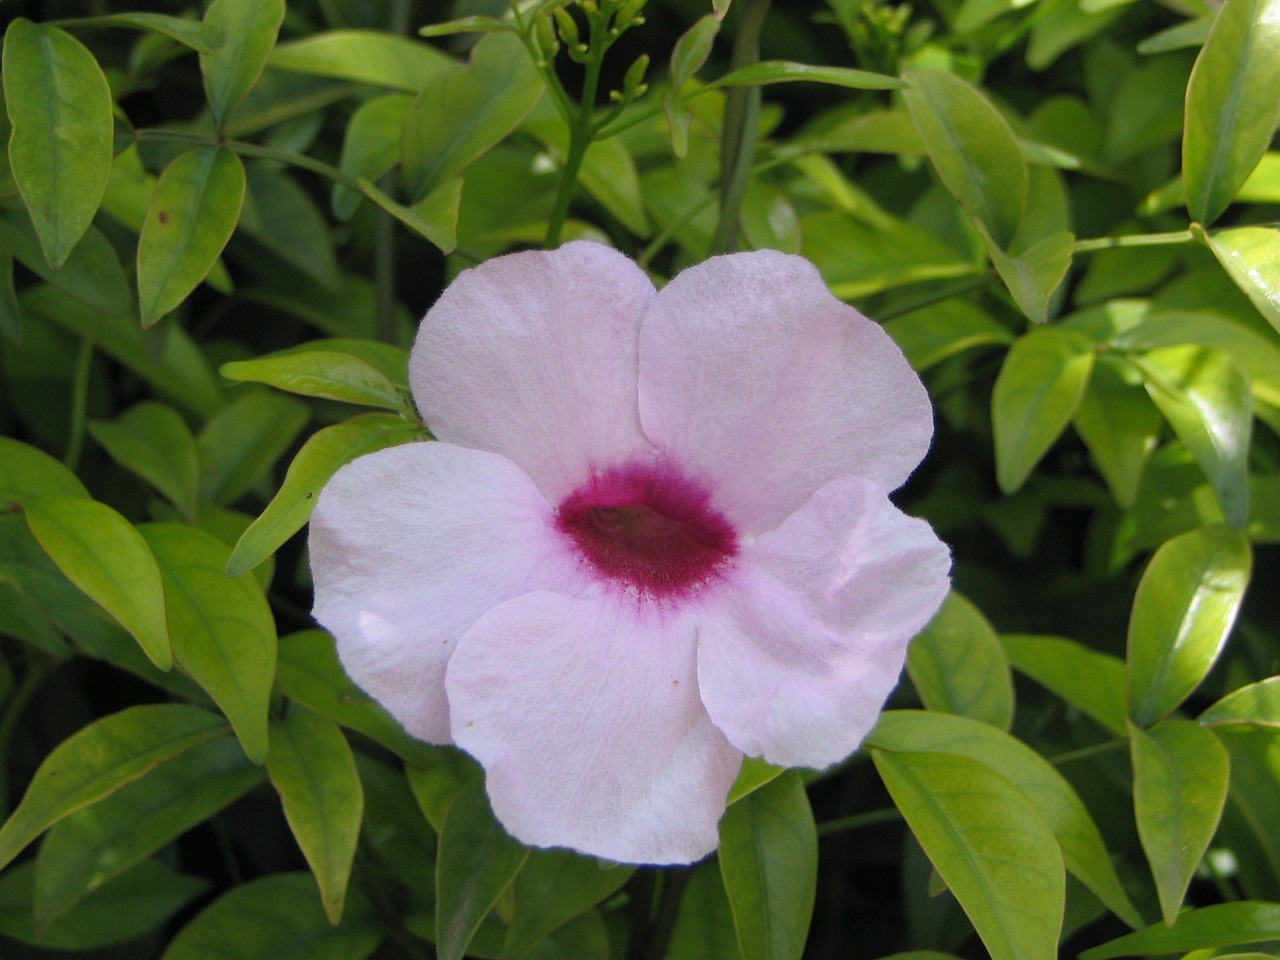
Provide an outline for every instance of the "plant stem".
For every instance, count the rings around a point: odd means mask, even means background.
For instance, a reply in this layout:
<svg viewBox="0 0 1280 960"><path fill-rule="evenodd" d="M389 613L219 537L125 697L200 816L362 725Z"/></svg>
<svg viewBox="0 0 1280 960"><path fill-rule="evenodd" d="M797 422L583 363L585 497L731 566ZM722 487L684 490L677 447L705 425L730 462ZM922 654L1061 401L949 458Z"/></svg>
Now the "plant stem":
<svg viewBox="0 0 1280 960"><path fill-rule="evenodd" d="M1116 750L1127 746L1130 742L1126 737L1061 753L1047 758L1051 764L1058 766Z"/></svg>
<svg viewBox="0 0 1280 960"><path fill-rule="evenodd" d="M95 318L86 331L80 345L75 367L71 399L71 418L67 445L63 459L64 464L73 471L77 468L83 448L87 410L88 383L92 367L92 361L96 345L97 322Z"/></svg>
<svg viewBox="0 0 1280 960"><path fill-rule="evenodd" d="M901 815L896 807L890 807L836 819L819 824L817 830L819 836L891 822L900 819Z"/></svg>
<svg viewBox="0 0 1280 960"><path fill-rule="evenodd" d="M754 161L761 92L758 86L732 87L727 94L721 148L720 218L712 241L710 253L728 253L737 248L740 229L740 211ZM759 41L770 0L740 0L742 19L739 24L730 69L735 71L759 61Z"/></svg>
<svg viewBox="0 0 1280 960"><path fill-rule="evenodd" d="M1118 248L1186 244L1195 242L1195 238L1189 230L1172 232L1097 238L1077 241L1073 251L1078 254Z"/></svg>

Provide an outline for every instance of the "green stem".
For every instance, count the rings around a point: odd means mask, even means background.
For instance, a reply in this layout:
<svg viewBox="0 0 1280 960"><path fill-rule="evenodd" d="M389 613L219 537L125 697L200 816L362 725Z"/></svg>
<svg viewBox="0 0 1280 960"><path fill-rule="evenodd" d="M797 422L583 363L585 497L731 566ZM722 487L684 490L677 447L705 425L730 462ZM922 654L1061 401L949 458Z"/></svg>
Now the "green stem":
<svg viewBox="0 0 1280 960"><path fill-rule="evenodd" d="M1047 758L1051 764L1057 766L1103 754L1128 746L1129 742L1127 738L1119 738L1114 740L1069 751Z"/></svg>
<svg viewBox="0 0 1280 960"><path fill-rule="evenodd" d="M758 86L731 88L727 94L721 148L721 194L720 217L711 245L711 254L731 252L737 248L740 229L740 211L754 161L761 92ZM731 73L759 61L759 41L770 0L741 0L742 12L730 67Z"/></svg>
<svg viewBox="0 0 1280 960"><path fill-rule="evenodd" d="M876 318L881 323L918 310L988 286L996 279L995 272L988 272L978 276L965 278L955 283L938 289L915 300L878 312Z"/></svg>
<svg viewBox="0 0 1280 960"><path fill-rule="evenodd" d="M11 694L0 718L0 816L7 815L5 801L8 795L7 777L9 768L9 753L13 735L28 705L58 663L47 656L31 656L27 670L17 687Z"/></svg>
<svg viewBox="0 0 1280 960"><path fill-rule="evenodd" d="M817 830L819 837L834 833L892 822L900 819L901 815L896 807L890 807L849 816L825 822L818 825Z"/></svg>
<svg viewBox="0 0 1280 960"><path fill-rule="evenodd" d="M598 17L592 17L590 25L591 35L589 47L590 56L585 66L583 88L577 111L570 122L570 137L560 176L555 202L548 224L544 245L545 249L553 249L559 245L571 202L576 191L578 178L585 155L592 142L595 130L593 118L603 59L609 43L605 35L608 24Z"/></svg>
<svg viewBox="0 0 1280 960"><path fill-rule="evenodd" d="M1195 242L1195 238L1189 230L1172 232L1108 237L1077 241L1073 251L1078 254L1118 248L1189 244Z"/></svg>
<svg viewBox="0 0 1280 960"><path fill-rule="evenodd" d="M77 468L83 448L87 410L88 384L91 372L93 355L96 348L97 320L95 319L87 329L81 342L75 366L71 400L71 418L68 441L63 460L66 466L73 471Z"/></svg>

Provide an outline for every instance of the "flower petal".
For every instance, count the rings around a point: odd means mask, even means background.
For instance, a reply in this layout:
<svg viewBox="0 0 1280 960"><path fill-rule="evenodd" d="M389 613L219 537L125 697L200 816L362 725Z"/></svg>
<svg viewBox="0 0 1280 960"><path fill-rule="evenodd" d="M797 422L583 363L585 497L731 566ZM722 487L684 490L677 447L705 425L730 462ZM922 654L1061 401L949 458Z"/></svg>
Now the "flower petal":
<svg viewBox="0 0 1280 960"><path fill-rule="evenodd" d="M604 245L578 241L551 252L529 251L496 258L460 274L425 316L411 354L410 376L415 399L433 433L442 440L503 454L524 469L553 503L583 481L589 466L618 463L648 448L639 427L636 406L637 336L642 316L655 294L651 282L631 260Z"/></svg>
<svg viewBox="0 0 1280 960"><path fill-rule="evenodd" d="M716 489L716 506L745 532L762 532L774 527L809 499L822 484L853 473L877 480L888 490L898 488L926 453L932 433L932 412L924 388L896 345L879 326L831 295L815 268L806 260L771 250L714 258L684 271L661 291L649 309L640 336L640 414L646 434Z"/></svg>
<svg viewBox="0 0 1280 960"><path fill-rule="evenodd" d="M822 768L849 756L865 736L902 673L908 642L934 615L948 591L949 552L926 523L899 512L874 482L844 477L823 487L805 506L775 530L758 538L744 554L732 594L718 611L699 622L698 680L702 697L714 722L741 751L776 764Z"/></svg>
<svg viewBox="0 0 1280 960"><path fill-rule="evenodd" d="M508 599L573 576L565 546L552 527L551 508L522 470L501 456L440 443L413 443L364 456L341 468L321 492L310 522L309 544L315 591L314 616L335 636L340 659L353 680L392 713L411 735L437 744L451 741L444 682L446 665L459 639L486 610Z"/></svg>
<svg viewBox="0 0 1280 960"><path fill-rule="evenodd" d="M708 854L717 844L717 823L742 759L709 720L698 695L695 673L695 637L688 621L657 605L640 604L633 598L604 595L580 599L544 592L525 595L492 610L464 636L449 666L447 682L455 741L485 766L489 796L496 816L517 839L536 846L563 846L624 863L687 863Z"/></svg>

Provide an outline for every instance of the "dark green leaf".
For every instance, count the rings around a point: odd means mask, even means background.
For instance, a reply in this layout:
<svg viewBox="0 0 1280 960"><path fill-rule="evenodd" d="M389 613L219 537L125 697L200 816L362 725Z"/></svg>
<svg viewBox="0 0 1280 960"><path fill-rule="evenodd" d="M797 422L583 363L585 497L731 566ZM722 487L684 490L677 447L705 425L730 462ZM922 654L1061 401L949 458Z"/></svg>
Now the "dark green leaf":
<svg viewBox="0 0 1280 960"><path fill-rule="evenodd" d="M1131 728L1135 815L1142 844L1155 879L1165 925L1173 925L1193 874L1216 832L1227 795L1230 771L1228 754L1213 733L1190 721L1169 718L1146 732Z"/></svg>
<svg viewBox="0 0 1280 960"><path fill-rule="evenodd" d="M268 392L255 390L246 393L210 420L196 440L202 466L201 498L222 504L234 503L265 475L290 446L309 418L309 410L296 400Z"/></svg>
<svg viewBox="0 0 1280 960"><path fill-rule="evenodd" d="M1028 248L1015 254L1006 254L994 241L988 247L994 266L1019 307L1028 318L1037 323L1044 323L1048 317L1050 299L1063 280L1071 264L1075 243L1074 235L1065 230L1039 239Z"/></svg>
<svg viewBox="0 0 1280 960"><path fill-rule="evenodd" d="M1147 461L1156 448L1163 424L1163 419L1143 388L1140 373L1129 362L1114 356L1100 355L1094 365L1087 388L1074 415L1073 423L1092 456L1117 502L1123 507L1133 506Z"/></svg>
<svg viewBox="0 0 1280 960"><path fill-rule="evenodd" d="M1169 540L1157 550L1144 573L1135 594L1128 630L1128 700L1131 719L1140 727L1148 727L1177 707L1202 681L1225 644L1250 577L1251 553L1247 537L1222 525L1198 528Z"/></svg>
<svg viewBox="0 0 1280 960"><path fill-rule="evenodd" d="M457 242L456 236L459 205L461 201L462 179L456 179L446 182L411 207L397 203L366 178L357 178L361 192L382 209L435 245L444 253L452 252Z"/></svg>
<svg viewBox="0 0 1280 960"><path fill-rule="evenodd" d="M436 947L439 960L461 960L481 923L525 863L530 851L509 836L491 813L483 785L478 783L463 790L450 807L440 835L437 865Z"/></svg>
<svg viewBox="0 0 1280 960"><path fill-rule="evenodd" d="M165 612L165 596L160 571L145 540L126 519L102 502L79 496L46 496L29 500L25 505L26 520L41 546L71 581L121 623L135 638L155 665L165 671L173 664Z"/></svg>
<svg viewBox="0 0 1280 960"><path fill-rule="evenodd" d="M363 792L350 747L339 729L331 721L302 707L294 707L282 721L272 725L266 765L268 776L281 798L286 819L317 880L328 920L335 926L341 921L348 883L362 821Z"/></svg>
<svg viewBox="0 0 1280 960"><path fill-rule="evenodd" d="M434 77L452 65L449 58L430 45L384 32L369 30L335 30L316 34L278 45L270 56L270 65L279 69L351 80L416 93Z"/></svg>
<svg viewBox="0 0 1280 960"><path fill-rule="evenodd" d="M107 80L92 53L62 29L19 18L10 23L4 39L3 74L5 97L12 129L8 150L11 172L29 212L48 264L55 269L61 267L92 221L106 189L113 155L112 97Z"/></svg>
<svg viewBox="0 0 1280 960"><path fill-rule="evenodd" d="M310 437L292 461L280 489L261 515L253 522L236 545L229 562L228 573L235 575L254 568L272 553L307 522L322 488L339 468L357 457L411 440L420 433L418 425L403 418L382 414L369 414L321 429Z"/></svg>
<svg viewBox="0 0 1280 960"><path fill-rule="evenodd" d="M429 81L411 107L405 119L402 148L402 168L409 192L414 199L422 198L461 173L473 161L512 132L536 104L545 90L540 74L517 37L508 33L487 34L474 48L470 63L450 66Z"/></svg>
<svg viewBox="0 0 1280 960"><path fill-rule="evenodd" d="M1194 66L1187 89L1182 158L1188 208L1195 221L1207 226L1222 213L1268 147L1280 117L1280 99L1258 93L1280 89L1280 0L1225 0Z"/></svg>
<svg viewBox="0 0 1280 960"><path fill-rule="evenodd" d="M915 370L921 372L956 354L979 346L1011 344L1014 338L1010 331L979 308L962 300L952 299L887 321L882 325L902 350Z"/></svg>
<svg viewBox="0 0 1280 960"><path fill-rule="evenodd" d="M708 960L712 958L733 958L739 956L732 911L717 864L713 862L697 867L686 887L672 934L666 960Z"/></svg>
<svg viewBox="0 0 1280 960"><path fill-rule="evenodd" d="M935 617L913 640L908 650L907 671L922 700L929 709L967 716L1007 730L1012 720L1014 707L1012 679L1004 650L991 625L977 608L960 594L952 591Z"/></svg>
<svg viewBox="0 0 1280 960"><path fill-rule="evenodd" d="M195 441L184 419L170 407L148 401L133 406L114 421L93 421L88 424L89 434L103 446L115 461L144 479L168 498L188 520L195 521L198 511L198 456Z"/></svg>
<svg viewBox="0 0 1280 960"><path fill-rule="evenodd" d="M149 326L177 307L208 274L237 226L245 195L246 175L239 157L226 148L199 148L181 155L165 169L156 187L139 240L137 258L139 303L143 325Z"/></svg>
<svg viewBox="0 0 1280 960"><path fill-rule="evenodd" d="M1280 904L1245 901L1210 906L1188 911L1180 915L1172 927L1159 923L1080 953L1081 960L1109 960L1114 957L1161 955L1265 941L1280 938Z"/></svg>
<svg viewBox="0 0 1280 960"><path fill-rule="evenodd" d="M97 720L65 740L42 761L18 807L0 829L0 866L7 864L29 843L58 820L104 797L154 768L158 763L226 732L224 720L211 712L185 704L139 705Z"/></svg>
<svg viewBox="0 0 1280 960"><path fill-rule="evenodd" d="M1025 794L1001 775L976 760L949 754L905 752L893 753L873 749L872 756L891 796L934 866L965 911L994 960L1055 960L1066 891L1062 857L1055 837Z"/></svg>
<svg viewBox="0 0 1280 960"><path fill-rule="evenodd" d="M186 18L154 13L136 12L116 14L62 21L63 26L104 27L122 27L144 30L170 38L200 53L211 53L218 49L224 41L223 31L214 24Z"/></svg>
<svg viewBox="0 0 1280 960"><path fill-rule="evenodd" d="M94 226L89 226L58 270L50 269L31 223L24 210L16 209L0 216L0 240L11 249L13 257L49 283L95 310L113 314L127 312L134 303L126 275L114 248L104 235Z"/></svg>
<svg viewBox="0 0 1280 960"><path fill-rule="evenodd" d="M790 770L732 805L721 820L720 868L732 910L742 960L800 960L807 939L816 893L818 847L812 812L799 774Z"/></svg>
<svg viewBox="0 0 1280 960"><path fill-rule="evenodd" d="M14 257L9 249L0 249L0 334L16 345L20 345L22 340L21 313L13 280Z"/></svg>
<svg viewBox="0 0 1280 960"><path fill-rule="evenodd" d="M231 722L248 758L260 764L268 752L267 708L275 673L276 637L273 616L258 582L249 573L232 579L225 574L229 549L202 530L179 524L148 524L140 528L159 562L164 578L170 634L175 661L210 695Z"/></svg>
<svg viewBox="0 0 1280 960"><path fill-rule="evenodd" d="M503 960L519 960L527 955L546 937L564 924L611 896L633 875L634 867L615 866L607 869L596 859L564 850L537 850L531 852L514 885L515 915L508 926L503 948Z"/></svg>
<svg viewBox="0 0 1280 960"><path fill-rule="evenodd" d="M1206 347L1184 346L1157 350L1133 359L1144 375L1148 392L1209 479L1226 519L1234 527L1243 528L1249 518L1247 461L1252 425L1252 404L1248 380L1224 351Z"/></svg>
<svg viewBox="0 0 1280 960"><path fill-rule="evenodd" d="M1000 637L1014 669L1036 681L1072 706L1089 715L1113 733L1122 736L1126 735L1126 675L1124 662L1113 656L1093 650L1073 640L1050 636L1017 635L1011 634Z"/></svg>
<svg viewBox="0 0 1280 960"><path fill-rule="evenodd" d="M406 767L405 774L416 803L429 824L438 834L443 832L445 819L454 802L466 790L483 782L483 771L476 762L456 748L444 746L431 746L423 744L425 754L413 758L413 766Z"/></svg>
<svg viewBox="0 0 1280 960"><path fill-rule="evenodd" d="M243 100L257 82L275 45L278 31L285 15L285 0L213 0L206 11L204 22L220 31L225 39L213 53L201 55L200 60L206 94L216 125L221 127L232 109Z"/></svg>
<svg viewBox="0 0 1280 960"><path fill-rule="evenodd" d="M238 226L241 231L266 247L270 252L297 269L326 290L336 289L340 282L340 273L328 225L318 205L293 177L273 169L261 162L248 167L246 196Z"/></svg>

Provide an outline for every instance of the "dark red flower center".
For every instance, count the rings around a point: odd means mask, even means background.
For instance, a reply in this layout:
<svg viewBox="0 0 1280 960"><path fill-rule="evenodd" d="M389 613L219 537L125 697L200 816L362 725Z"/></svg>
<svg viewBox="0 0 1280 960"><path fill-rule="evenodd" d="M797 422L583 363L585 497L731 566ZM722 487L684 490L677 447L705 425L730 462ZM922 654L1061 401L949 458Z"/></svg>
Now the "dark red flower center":
<svg viewBox="0 0 1280 960"><path fill-rule="evenodd" d="M631 465L594 474L559 505L556 521L558 529L571 540L581 555L598 574L651 596L666 597L686 595L720 575L726 562L737 554L737 537L730 523L710 505L708 492L670 466Z"/></svg>

